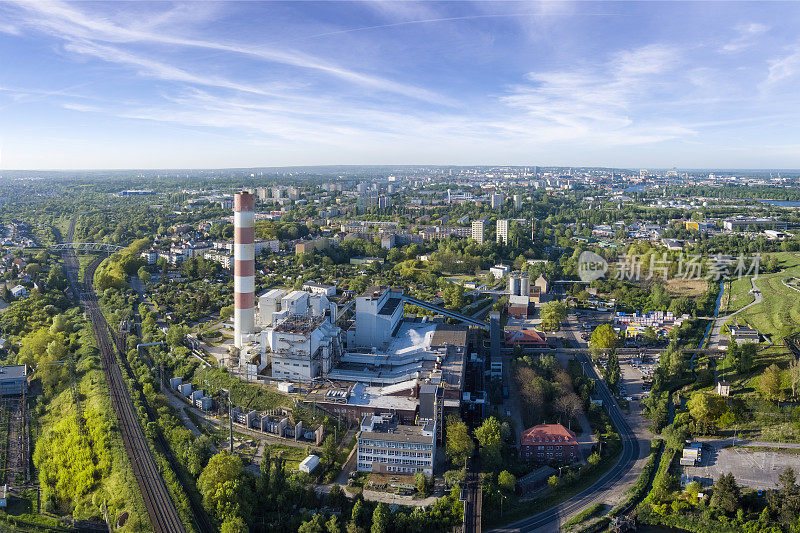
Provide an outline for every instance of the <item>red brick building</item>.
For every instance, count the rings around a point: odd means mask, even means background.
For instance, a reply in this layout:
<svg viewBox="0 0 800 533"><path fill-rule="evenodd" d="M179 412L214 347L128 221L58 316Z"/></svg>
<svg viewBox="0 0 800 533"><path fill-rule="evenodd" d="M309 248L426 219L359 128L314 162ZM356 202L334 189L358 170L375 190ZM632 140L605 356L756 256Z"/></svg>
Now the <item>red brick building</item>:
<svg viewBox="0 0 800 533"><path fill-rule="evenodd" d="M576 439L576 434L560 424L544 424L532 427L521 432L520 440L521 446L520 454L522 459L541 462L555 461L560 462L574 462L580 459L579 445Z"/></svg>

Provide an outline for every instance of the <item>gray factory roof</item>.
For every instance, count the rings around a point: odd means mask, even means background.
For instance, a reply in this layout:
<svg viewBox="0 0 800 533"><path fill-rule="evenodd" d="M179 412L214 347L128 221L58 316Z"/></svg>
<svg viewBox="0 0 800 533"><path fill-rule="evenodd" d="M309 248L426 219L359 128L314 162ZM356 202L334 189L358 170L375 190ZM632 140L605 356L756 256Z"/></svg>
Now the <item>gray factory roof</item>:
<svg viewBox="0 0 800 533"><path fill-rule="evenodd" d="M27 372L26 365L15 365L11 366L0 366L0 380L14 379L27 378Z"/></svg>

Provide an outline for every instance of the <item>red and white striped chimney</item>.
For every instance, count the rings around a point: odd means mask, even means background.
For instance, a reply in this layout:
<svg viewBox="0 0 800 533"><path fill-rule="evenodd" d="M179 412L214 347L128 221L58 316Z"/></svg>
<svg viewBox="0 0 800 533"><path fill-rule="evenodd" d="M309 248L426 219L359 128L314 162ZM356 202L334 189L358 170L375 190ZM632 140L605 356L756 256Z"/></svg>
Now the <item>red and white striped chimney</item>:
<svg viewBox="0 0 800 533"><path fill-rule="evenodd" d="M254 196L247 192L236 193L234 200L234 345L238 348L242 348L254 332L254 270L255 264L254 257L255 253L254 238Z"/></svg>

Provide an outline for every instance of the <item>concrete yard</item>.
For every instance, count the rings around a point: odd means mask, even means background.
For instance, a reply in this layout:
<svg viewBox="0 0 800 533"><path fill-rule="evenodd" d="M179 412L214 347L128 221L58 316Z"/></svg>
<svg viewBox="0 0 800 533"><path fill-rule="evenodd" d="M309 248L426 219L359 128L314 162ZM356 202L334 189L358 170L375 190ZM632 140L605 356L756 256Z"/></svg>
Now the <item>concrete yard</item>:
<svg viewBox="0 0 800 533"><path fill-rule="evenodd" d="M740 447L732 447L724 448L719 445L704 446L703 452L705 456L700 465L691 467L683 467L684 475L693 476L705 486L712 485L722 474L732 473L740 487L748 487L754 489L773 489L777 487L779 475L787 468L792 467L796 472L800 471L800 454L784 450L764 449L757 450Z"/></svg>

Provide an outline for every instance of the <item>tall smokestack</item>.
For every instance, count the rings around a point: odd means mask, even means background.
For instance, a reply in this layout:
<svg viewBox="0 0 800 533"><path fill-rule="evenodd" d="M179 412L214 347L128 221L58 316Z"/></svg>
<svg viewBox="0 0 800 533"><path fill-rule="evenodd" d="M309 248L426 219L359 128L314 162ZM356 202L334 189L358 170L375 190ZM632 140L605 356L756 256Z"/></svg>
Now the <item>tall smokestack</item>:
<svg viewBox="0 0 800 533"><path fill-rule="evenodd" d="M254 196L247 192L236 193L234 200L234 345L238 348L242 348L248 337L254 333L254 257L255 253L254 240Z"/></svg>

